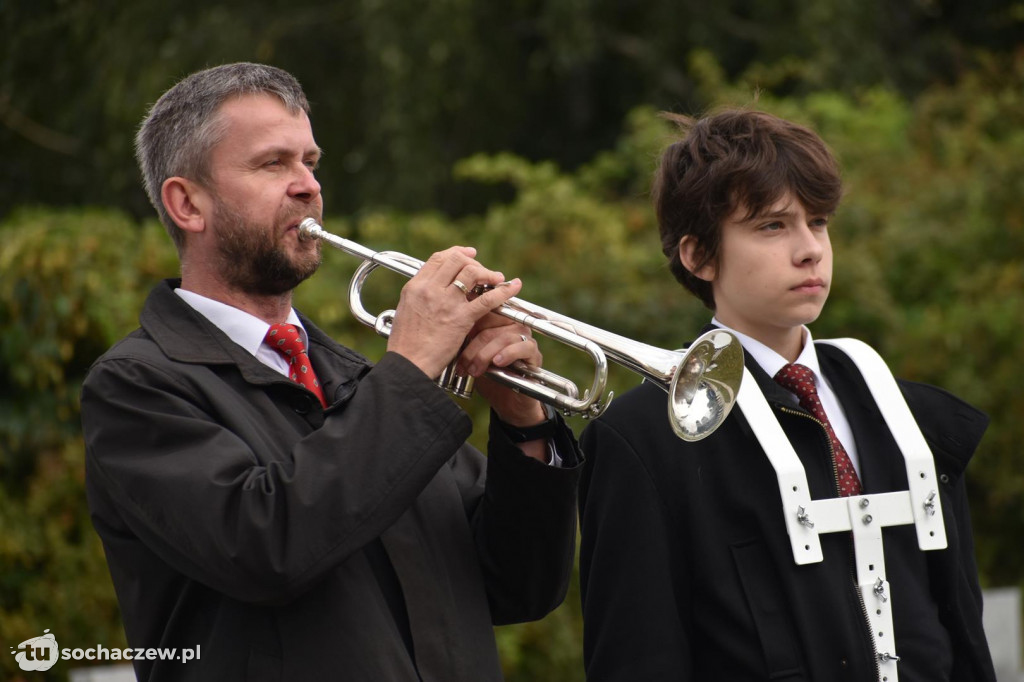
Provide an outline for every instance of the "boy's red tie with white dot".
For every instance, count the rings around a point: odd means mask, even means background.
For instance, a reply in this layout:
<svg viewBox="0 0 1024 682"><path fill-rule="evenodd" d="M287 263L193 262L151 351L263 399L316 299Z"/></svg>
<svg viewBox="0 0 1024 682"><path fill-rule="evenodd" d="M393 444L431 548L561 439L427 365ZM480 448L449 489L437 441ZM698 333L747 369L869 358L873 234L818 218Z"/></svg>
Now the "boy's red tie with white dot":
<svg viewBox="0 0 1024 682"><path fill-rule="evenodd" d="M289 378L293 381L305 387L316 395L323 407L327 406L323 392L314 372L298 329L292 324L274 324L270 328L265 338L265 343L283 356L288 362L290 367Z"/></svg>
<svg viewBox="0 0 1024 682"><path fill-rule="evenodd" d="M801 406L812 414L824 426L832 445L841 496L859 495L862 491L862 486L848 454L836 435L829 421L817 392L812 370L806 366L794 363L785 365L774 377L775 381L798 396Z"/></svg>

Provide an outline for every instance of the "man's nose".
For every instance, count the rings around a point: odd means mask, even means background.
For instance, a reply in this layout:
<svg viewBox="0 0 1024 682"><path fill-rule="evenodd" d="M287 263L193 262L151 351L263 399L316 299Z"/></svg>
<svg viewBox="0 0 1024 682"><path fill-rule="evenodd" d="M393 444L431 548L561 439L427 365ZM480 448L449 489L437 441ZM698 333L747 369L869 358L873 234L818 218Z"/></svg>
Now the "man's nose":
<svg viewBox="0 0 1024 682"><path fill-rule="evenodd" d="M295 198L306 201L313 201L320 195L321 187L314 174L314 170L304 163L299 165L294 179L289 188L289 195Z"/></svg>

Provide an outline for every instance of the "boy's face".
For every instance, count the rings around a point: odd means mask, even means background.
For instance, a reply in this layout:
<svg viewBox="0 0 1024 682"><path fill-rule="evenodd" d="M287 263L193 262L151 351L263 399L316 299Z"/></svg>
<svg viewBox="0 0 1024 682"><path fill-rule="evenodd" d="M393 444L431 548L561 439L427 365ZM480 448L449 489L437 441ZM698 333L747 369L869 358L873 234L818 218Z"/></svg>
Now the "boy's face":
<svg viewBox="0 0 1024 682"><path fill-rule="evenodd" d="M708 266L696 275L711 281L716 305L716 317L724 324L759 340L793 361L803 345L801 325L810 323L818 317L826 301L832 277L832 251L827 227L829 216L809 214L793 195L788 192L763 213L748 220L746 207L740 206L722 225L721 242L717 266Z"/></svg>

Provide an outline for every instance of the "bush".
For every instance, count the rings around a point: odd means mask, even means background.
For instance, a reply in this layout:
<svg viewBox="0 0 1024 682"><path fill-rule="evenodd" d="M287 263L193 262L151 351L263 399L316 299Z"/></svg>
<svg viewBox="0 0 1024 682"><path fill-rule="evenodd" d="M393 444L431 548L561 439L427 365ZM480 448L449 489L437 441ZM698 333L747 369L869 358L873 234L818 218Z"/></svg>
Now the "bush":
<svg viewBox="0 0 1024 682"><path fill-rule="evenodd" d="M836 258L833 298L814 330L817 337L857 335L881 350L897 375L944 386L988 412L994 421L968 472L980 570L984 586L1019 584L1024 571L1024 482L1016 451L1024 436L1020 325L1024 315L1024 134L1024 62L978 72L956 86L933 89L911 104L885 90L868 90L855 97L825 93L783 100L763 94L756 106L813 125L833 147L843 163L848 195L831 229ZM67 646L120 645L124 638L99 542L91 528L83 492L78 393L89 364L134 326L145 294L156 281L177 271L174 249L155 221L136 225L117 212L49 210L18 211L0 225L1 381L7 388L0 399L0 639L16 644L49 629ZM630 338L668 349L684 345L711 316L676 284L665 267L646 191L657 153L673 132L652 111L634 110L618 145L572 173L507 154L470 157L454 169L461 180L501 188L514 198L479 215L454 220L432 213L404 214L382 210L352 220L328 219L326 228L377 249L394 249L420 258L456 242L477 246L481 261L524 281L523 299ZM567 602L542 622L498 628L499 645L509 681L582 680L579 590L575 581ZM321 272L297 292L296 305L341 342L377 358L385 342L351 319L345 292L357 259L328 252ZM584 355L542 342L547 367L587 385L591 369ZM364 292L371 311L395 306L402 276L376 274ZM747 86L724 83L711 68L705 86L711 101L750 105ZM638 376L613 366L611 384L618 392L638 383ZM0 676L19 675L12 657L1 657ZM486 415L479 400L466 404L480 424ZM40 679L58 679L67 672L63 662ZM482 448L484 428L471 437Z"/></svg>

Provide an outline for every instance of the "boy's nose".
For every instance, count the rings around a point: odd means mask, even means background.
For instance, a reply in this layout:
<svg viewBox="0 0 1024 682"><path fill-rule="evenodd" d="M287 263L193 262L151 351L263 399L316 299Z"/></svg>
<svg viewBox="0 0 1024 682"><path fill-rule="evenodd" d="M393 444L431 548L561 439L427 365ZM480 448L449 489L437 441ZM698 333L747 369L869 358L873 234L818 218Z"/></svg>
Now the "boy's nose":
<svg viewBox="0 0 1024 682"><path fill-rule="evenodd" d="M823 256L825 249L821 235L813 230L805 222L799 226L797 233L798 236L794 254L794 260L799 263L808 262L819 262Z"/></svg>

